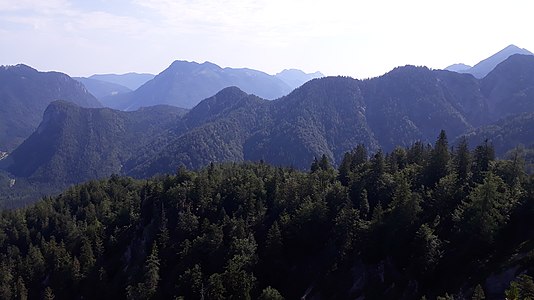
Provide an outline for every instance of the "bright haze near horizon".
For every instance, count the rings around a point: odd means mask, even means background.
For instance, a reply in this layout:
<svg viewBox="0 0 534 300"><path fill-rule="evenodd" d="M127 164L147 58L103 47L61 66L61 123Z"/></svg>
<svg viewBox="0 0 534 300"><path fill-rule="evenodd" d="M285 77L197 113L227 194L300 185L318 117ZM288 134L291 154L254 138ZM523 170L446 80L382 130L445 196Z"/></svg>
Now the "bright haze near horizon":
<svg viewBox="0 0 534 300"><path fill-rule="evenodd" d="M381 0L367 1L259 0L255 1L235 0L91 0L0 0L0 65L27 64L40 70L54 70L64 72L72 76L87 76L98 73L146 72L156 74L163 70L174 60L209 61L224 67L247 67L273 74L287 68L297 68L309 72L321 71L324 75L346 75L358 78L379 76L397 66L409 64L440 68L456 63L474 64L510 44L534 51L532 4L528 1L427 1L391 1Z"/></svg>

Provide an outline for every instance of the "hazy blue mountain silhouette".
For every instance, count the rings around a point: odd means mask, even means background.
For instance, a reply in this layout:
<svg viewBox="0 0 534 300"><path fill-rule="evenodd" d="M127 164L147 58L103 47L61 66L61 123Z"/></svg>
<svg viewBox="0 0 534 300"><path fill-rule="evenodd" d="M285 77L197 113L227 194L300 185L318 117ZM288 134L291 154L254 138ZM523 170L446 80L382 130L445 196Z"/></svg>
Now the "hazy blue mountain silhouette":
<svg viewBox="0 0 534 300"><path fill-rule="evenodd" d="M458 72L471 74L477 78L481 79L485 77L489 73L500 63L504 61L511 56L515 54L529 55L533 55L533 53L526 49L520 48L512 44L511 44L493 55L481 61L472 67L462 64L458 64L452 65L446 68L446 70Z"/></svg>
<svg viewBox="0 0 534 300"><path fill-rule="evenodd" d="M58 100L70 101L84 107L101 107L100 102L79 82L62 73L54 72L40 72L28 66L20 64L15 66L0 66L0 151L10 151L20 144L35 130L41 121L43 113L48 105L53 101Z"/></svg>
<svg viewBox="0 0 534 300"><path fill-rule="evenodd" d="M118 84L126 87L131 90L135 90L141 86L148 81L154 78L156 75L145 73L135 73L131 73L121 74L96 74L89 77L90 79L94 79L107 82Z"/></svg>

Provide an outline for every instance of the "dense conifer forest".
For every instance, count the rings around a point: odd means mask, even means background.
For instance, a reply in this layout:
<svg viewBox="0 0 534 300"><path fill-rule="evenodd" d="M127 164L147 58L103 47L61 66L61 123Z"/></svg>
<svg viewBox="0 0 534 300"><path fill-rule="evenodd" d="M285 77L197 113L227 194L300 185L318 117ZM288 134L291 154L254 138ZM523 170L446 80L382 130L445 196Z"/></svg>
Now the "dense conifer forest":
<svg viewBox="0 0 534 300"><path fill-rule="evenodd" d="M505 160L495 160L493 146L487 142L470 151L465 140L456 147L450 147L443 130L434 145L418 143L386 153L367 153L363 144L346 154L338 169L332 167L326 156L314 159L309 172L270 166L264 163L212 164L198 172L181 168L174 174L139 180L116 176L75 186L56 197L48 197L29 207L2 211L0 217L0 299L156 299L348 299L363 296L367 299L471 299L502 299L505 293L509 299L527 299L534 291L531 275L534 265L533 227L534 223L534 177L524 173L521 152L517 151Z"/></svg>

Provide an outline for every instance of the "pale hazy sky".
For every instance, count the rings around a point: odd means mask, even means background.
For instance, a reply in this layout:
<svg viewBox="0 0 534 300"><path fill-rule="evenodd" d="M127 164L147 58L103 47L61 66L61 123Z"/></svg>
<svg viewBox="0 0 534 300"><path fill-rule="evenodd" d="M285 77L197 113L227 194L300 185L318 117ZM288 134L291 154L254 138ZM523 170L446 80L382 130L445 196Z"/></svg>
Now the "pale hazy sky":
<svg viewBox="0 0 534 300"><path fill-rule="evenodd" d="M210 61L224 67L249 67L273 74L285 68L298 68L308 72L320 71L327 75L346 75L362 78L380 75L397 66L409 64L441 68L457 62L473 64L510 44L534 51L534 5L531 1L455 0L375 0L371 1L341 0L318 1L310 0L38 0L0 0L0 66L24 63L41 70L58 70L73 76L85 76L97 73L149 72L157 74L177 59L201 62Z"/></svg>

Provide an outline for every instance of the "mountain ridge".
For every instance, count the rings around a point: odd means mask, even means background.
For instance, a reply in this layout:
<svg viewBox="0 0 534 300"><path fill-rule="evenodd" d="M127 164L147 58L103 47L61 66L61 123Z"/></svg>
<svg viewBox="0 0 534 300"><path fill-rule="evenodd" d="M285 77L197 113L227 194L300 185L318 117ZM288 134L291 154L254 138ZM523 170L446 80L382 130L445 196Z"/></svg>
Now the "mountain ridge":
<svg viewBox="0 0 534 300"><path fill-rule="evenodd" d="M82 83L88 91L98 99L102 99L103 97L110 96L127 93L132 91L132 90L124 86L118 84L100 80L96 79L81 77L74 77L74 79Z"/></svg>
<svg viewBox="0 0 534 300"><path fill-rule="evenodd" d="M106 151L114 153L106 164L113 167L113 172L139 178L144 178L163 173L172 173L182 166L196 169L214 162L264 161L276 165L307 169L314 159L323 155L335 165L340 164L345 153L362 143L371 154L381 149L389 152L398 147L409 147L417 142L430 143L440 130L445 130L452 140L483 126L488 126L503 118L512 116L523 104L525 98L514 96L518 91L534 91L534 75L529 72L531 63L534 67L534 56L517 55L509 58L483 79L479 80L468 74L410 66L398 67L379 77L363 80L340 76L313 79L281 98L271 101L247 93L236 87L228 87L205 99L182 116L175 115L162 126L147 134L126 128L119 132L108 128L116 128L111 118L88 118L87 115L109 114L120 120L124 114L143 115L139 111L123 112L108 109L97 109L90 113L89 109L77 108L70 122L61 122L55 127L72 129L71 133L60 135L62 139L48 139L38 136L50 125L43 121L40 129L24 142L34 146L18 147L9 159L13 162L8 170L29 180L44 178L45 170L54 164L35 164L31 172L21 172L30 161L23 157L38 157L47 153L36 149L68 149L89 161ZM91 169L91 164L73 167L65 164L58 167L58 174L76 174L78 169ZM134 147L119 146L108 151L97 146L104 141L127 145L137 139L140 145ZM91 120L100 139L94 139L84 124ZM61 180L95 178L86 173L80 177L72 175ZM158 118L157 114L147 115L143 122L149 122L149 118ZM495 107L506 107L497 116ZM62 155L56 152L56 159L61 160ZM101 171L104 176L112 171ZM526 76L531 80L518 80ZM95 170L105 170L102 165ZM534 113L534 106L527 106Z"/></svg>
<svg viewBox="0 0 534 300"><path fill-rule="evenodd" d="M272 100L287 94L294 88L276 76L248 68L223 68L211 62L198 63L181 60L175 60L167 68L133 92L128 94L102 98L104 105L113 108L123 110L134 110L140 107L156 104L164 104L187 108L192 108L202 100L208 98L224 88L231 86L237 86L247 93L256 95L262 98Z"/></svg>
<svg viewBox="0 0 534 300"><path fill-rule="evenodd" d="M0 151L11 151L30 135L37 127L41 121L42 115L46 108L52 101L61 99L71 101L86 107L102 107L102 105L82 84L65 74L57 72L42 72L23 64L13 66L6 66L0 67Z"/></svg>
<svg viewBox="0 0 534 300"><path fill-rule="evenodd" d="M305 73L304 71L297 69L285 69L280 72L274 75L281 79L293 89L294 89L302 85L306 82L313 79L318 78L325 77L322 73L318 71L313 73Z"/></svg>
<svg viewBox="0 0 534 300"><path fill-rule="evenodd" d="M42 183L47 181L50 177L60 183L68 183L82 181L89 179L98 178L121 172L122 167L120 163L132 155L136 154L136 150L143 146L156 134L168 128L184 113L183 109L167 106L156 106L139 110L135 112L123 112L105 108L83 108L71 103L63 101L54 101L49 105L44 114L43 120L37 130L7 158L12 162L6 167L13 175L21 177L31 177L33 181ZM35 149L39 149L39 155L35 155Z"/></svg>
<svg viewBox="0 0 534 300"><path fill-rule="evenodd" d="M142 73L131 72L123 74L95 74L88 77L89 79L93 79L116 84L127 87L131 90L135 90L148 81L154 78L155 75L147 73Z"/></svg>
<svg viewBox="0 0 534 300"><path fill-rule="evenodd" d="M491 72L497 65L506 60L511 56L516 54L529 55L534 55L533 53L526 49L511 44L487 58L484 59L473 66L472 67L464 64L456 64L449 66L444 70L447 70L462 73L466 73L470 74L479 79L483 78Z"/></svg>

